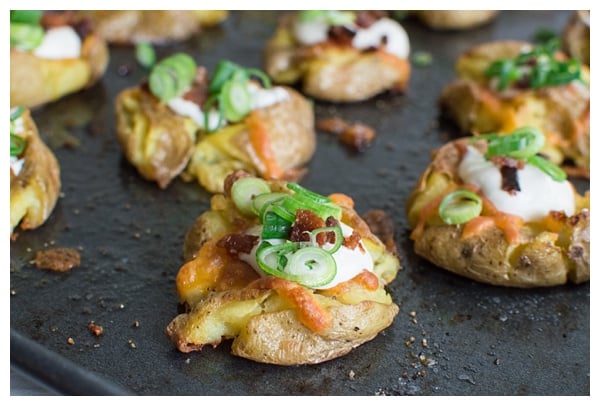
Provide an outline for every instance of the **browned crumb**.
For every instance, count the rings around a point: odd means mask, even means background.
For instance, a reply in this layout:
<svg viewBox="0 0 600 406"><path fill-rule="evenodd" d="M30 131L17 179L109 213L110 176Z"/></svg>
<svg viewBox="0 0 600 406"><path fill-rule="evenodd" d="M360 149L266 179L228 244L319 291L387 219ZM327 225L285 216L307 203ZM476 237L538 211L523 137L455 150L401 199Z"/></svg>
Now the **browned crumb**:
<svg viewBox="0 0 600 406"><path fill-rule="evenodd" d="M103 326L97 324L96 325L94 321L90 321L88 324L88 328L95 336L99 336L103 334Z"/></svg>
<svg viewBox="0 0 600 406"><path fill-rule="evenodd" d="M42 269L61 272L64 272L80 265L80 255L76 250L68 248L51 248L36 252L34 263L38 269Z"/></svg>
<svg viewBox="0 0 600 406"><path fill-rule="evenodd" d="M73 338L69 337L67 340L67 342L70 346L71 345L75 344L75 342Z"/></svg>
<svg viewBox="0 0 600 406"><path fill-rule="evenodd" d="M338 117L330 117L328 118L319 119L316 123L317 130L323 131L337 136L340 141L358 151L362 151L368 148L374 141L376 134L375 129L360 122L349 123Z"/></svg>

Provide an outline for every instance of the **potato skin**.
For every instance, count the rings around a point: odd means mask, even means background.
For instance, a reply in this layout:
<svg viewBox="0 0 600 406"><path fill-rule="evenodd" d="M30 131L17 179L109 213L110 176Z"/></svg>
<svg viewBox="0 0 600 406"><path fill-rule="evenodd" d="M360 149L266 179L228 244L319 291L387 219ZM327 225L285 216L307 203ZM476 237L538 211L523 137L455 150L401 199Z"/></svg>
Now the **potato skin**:
<svg viewBox="0 0 600 406"><path fill-rule="evenodd" d="M503 231L495 226L484 229L480 234L467 238L462 238L463 225L445 225L437 214L428 219L421 233L413 234L415 252L440 267L473 280L494 285L526 288L562 285L568 282L579 283L589 281L590 240L589 235L589 193L584 197L573 191L576 201L576 213L570 217L557 216L558 230L551 230L543 223L525 223L520 230L520 242L508 243ZM407 201L406 211L410 228L414 230L419 222L419 215L428 203L445 193L451 185L462 185L456 171L468 139L464 138L447 144L432 153L432 161L422 175Z"/></svg>
<svg viewBox="0 0 600 406"><path fill-rule="evenodd" d="M574 12L569 20L562 33L562 42L565 52L572 57L579 59L583 64L590 65L590 10L580 10Z"/></svg>
<svg viewBox="0 0 600 406"><path fill-rule="evenodd" d="M544 131L548 140L543 151L553 163L561 165L570 160L574 162L574 168L565 168L572 176L589 177L590 156L589 95L589 67L582 64L582 72L586 84L580 83L534 89L514 89L501 93L489 87L489 79L483 74L488 65L498 59L514 58L522 52L533 48L532 44L521 41L495 41L477 46L462 54L456 61L457 78L443 88L438 101L442 115L456 123L463 135L490 132L508 133L521 126L532 125Z"/></svg>
<svg viewBox="0 0 600 406"><path fill-rule="evenodd" d="M142 42L149 42L155 44L161 44L184 40L199 32L203 26L213 26L227 18L228 12L223 10L86 10L77 12L78 16L91 19L94 23L97 33L108 42L112 44L130 45Z"/></svg>
<svg viewBox="0 0 600 406"><path fill-rule="evenodd" d="M32 52L22 52L13 47L10 51L10 107L23 106L34 108L55 101L66 95L79 91L96 83L104 73L108 64L109 56L108 46L104 40L92 33L83 40L80 58L60 59L44 59L36 57Z"/></svg>
<svg viewBox="0 0 600 406"><path fill-rule="evenodd" d="M435 30L465 30L472 29L490 22L497 16L498 10L420 10L413 12L421 21L429 27Z"/></svg>
<svg viewBox="0 0 600 406"><path fill-rule="evenodd" d="M179 299L190 308L189 312L176 316L166 328L166 334L181 352L201 350L205 345L217 346L224 339L233 339L232 354L259 362L284 365L316 364L341 356L374 337L392 323L399 310L383 286L394 279L400 266L398 258L369 230L367 225L349 205L343 205L342 221L355 229L361 236L375 263L374 273L379 277L379 285L374 291L350 280L342 290L314 290L301 288L308 296L303 300L316 300L330 315L332 322L324 331L314 332L301 321L302 317L289 299L273 285L260 285L264 280L250 266L239 260L223 258L203 259L196 265L192 265L202 249L219 256L215 241L226 234L240 232L256 224L257 220L246 217L238 211L228 197L218 194L211 201L211 210L203 213L186 235L184 246L185 263L176 277ZM289 192L282 181L269 181L271 191Z"/></svg>
<svg viewBox="0 0 600 406"><path fill-rule="evenodd" d="M24 132L20 134L26 141L26 147L24 153L25 164L18 176L14 176L11 170L10 197L10 211L11 235L17 226L24 230L34 229L42 225L52 213L58 199L61 187L60 172L60 167L53 153L40 138L37 128L30 114L30 110L23 112Z"/></svg>
<svg viewBox="0 0 600 406"><path fill-rule="evenodd" d="M348 45L344 46L330 42L319 43L311 46L302 46L296 42L292 33L293 13L283 17L273 36L268 40L263 53L263 63L266 71L276 83L291 85L300 82L303 93L317 99L334 102L355 102L368 99L388 90L403 92L407 88L411 70L410 63L406 60L398 58L381 50L369 52L362 52Z"/></svg>

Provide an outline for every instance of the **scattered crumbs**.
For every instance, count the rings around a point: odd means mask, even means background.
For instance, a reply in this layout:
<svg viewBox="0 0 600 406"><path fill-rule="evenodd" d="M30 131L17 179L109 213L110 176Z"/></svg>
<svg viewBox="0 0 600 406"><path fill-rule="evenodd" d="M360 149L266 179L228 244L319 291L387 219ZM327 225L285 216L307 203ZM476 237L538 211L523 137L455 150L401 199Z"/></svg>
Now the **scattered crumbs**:
<svg viewBox="0 0 600 406"><path fill-rule="evenodd" d="M469 383L475 385L475 382L469 375L465 374L460 374L458 377L459 380L468 382Z"/></svg>
<svg viewBox="0 0 600 406"><path fill-rule="evenodd" d="M99 343L95 343L93 346L93 348L100 348L100 344Z"/></svg>
<svg viewBox="0 0 600 406"><path fill-rule="evenodd" d="M414 318L415 316L416 318L416 312L414 311L410 311L409 314L409 316Z"/></svg>
<svg viewBox="0 0 600 406"><path fill-rule="evenodd" d="M497 358L495 360L494 358L493 364L496 365L500 365L500 360L501 359Z"/></svg>
<svg viewBox="0 0 600 406"><path fill-rule="evenodd" d="M75 343L74 339L70 337L67 339L67 343L70 345L74 345Z"/></svg>
<svg viewBox="0 0 600 406"><path fill-rule="evenodd" d="M138 328L140 325L139 321L137 320L135 320L132 325L133 327Z"/></svg>
<svg viewBox="0 0 600 406"><path fill-rule="evenodd" d="M58 331L58 327L56 326L50 326L49 330L52 332L54 332Z"/></svg>
<svg viewBox="0 0 600 406"><path fill-rule="evenodd" d="M423 338L421 342L422 347L426 347L424 348L428 347L428 343L427 339Z"/></svg>
<svg viewBox="0 0 600 406"><path fill-rule="evenodd" d="M76 250L68 248L51 248L35 252L37 253L33 262L38 269L50 270L52 271L63 272L71 270L71 269L80 265L81 259L80 255Z"/></svg>
<svg viewBox="0 0 600 406"><path fill-rule="evenodd" d="M126 203L124 207L128 210L131 209L132 206L130 205L132 204Z"/></svg>
<svg viewBox="0 0 600 406"><path fill-rule="evenodd" d="M13 289L10 290L10 295L12 296L16 295L16 291Z"/></svg>
<svg viewBox="0 0 600 406"><path fill-rule="evenodd" d="M133 349L136 349L137 347L135 343L134 344L133 340L129 339L128 342L129 347Z"/></svg>
<svg viewBox="0 0 600 406"><path fill-rule="evenodd" d="M80 214L80 210L78 209L74 209L73 212L73 214L77 215Z"/></svg>
<svg viewBox="0 0 600 406"><path fill-rule="evenodd" d="M88 328L95 336L99 336L103 334L103 326L97 324L93 321L90 321L88 324Z"/></svg>
<svg viewBox="0 0 600 406"><path fill-rule="evenodd" d="M135 232L133 235L134 238L139 239L141 236L142 235L138 232Z"/></svg>
<svg viewBox="0 0 600 406"><path fill-rule="evenodd" d="M27 247L26 251L29 253L32 251L31 247Z"/></svg>
<svg viewBox="0 0 600 406"><path fill-rule="evenodd" d="M350 379L354 379L355 377L355 372L352 370L350 370L348 374L348 376Z"/></svg>
<svg viewBox="0 0 600 406"><path fill-rule="evenodd" d="M186 360L184 361L186 364L190 364L191 363L191 359L190 358L186 358L188 359L184 359Z"/></svg>
<svg viewBox="0 0 600 406"><path fill-rule="evenodd" d="M126 306L122 303L118 305L119 309L124 309L125 307Z"/></svg>
<svg viewBox="0 0 600 406"><path fill-rule="evenodd" d="M84 250L83 246L78 246L77 249L79 251L83 251Z"/></svg>

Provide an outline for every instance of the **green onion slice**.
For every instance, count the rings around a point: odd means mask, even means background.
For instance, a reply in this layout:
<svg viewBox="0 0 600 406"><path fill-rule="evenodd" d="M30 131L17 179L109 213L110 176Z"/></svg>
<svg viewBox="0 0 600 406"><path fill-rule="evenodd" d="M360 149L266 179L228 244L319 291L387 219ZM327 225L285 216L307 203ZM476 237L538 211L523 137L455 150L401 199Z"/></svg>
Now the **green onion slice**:
<svg viewBox="0 0 600 406"><path fill-rule="evenodd" d="M156 53L151 43L141 42L136 44L135 54L137 62L144 68L149 69L155 64L156 58Z"/></svg>
<svg viewBox="0 0 600 406"><path fill-rule="evenodd" d="M10 116L10 121L12 122L22 116L26 109L24 106L18 106L11 111Z"/></svg>
<svg viewBox="0 0 600 406"><path fill-rule="evenodd" d="M535 166L551 177L555 181L559 182L563 181L567 178L567 174L559 167L554 164L543 157L539 155L534 155L528 159L528 163Z"/></svg>
<svg viewBox="0 0 600 406"><path fill-rule="evenodd" d="M286 193L278 192L274 192L272 193L264 193L256 196L252 201L252 208L254 213L257 217L263 221L264 216L268 209L274 204L283 198L290 195Z"/></svg>
<svg viewBox="0 0 600 406"><path fill-rule="evenodd" d="M27 51L34 50L42 43L45 33L44 29L41 26L23 23L10 23L10 45L15 46L22 50Z"/></svg>
<svg viewBox="0 0 600 406"><path fill-rule="evenodd" d="M298 17L300 22L325 21L329 26L350 25L355 21L356 17L355 13L351 11L327 10L304 10L300 11Z"/></svg>
<svg viewBox="0 0 600 406"><path fill-rule="evenodd" d="M11 133L10 136L10 156L12 157L16 157L22 154L25 148L26 144L25 139L20 136L13 133Z"/></svg>
<svg viewBox="0 0 600 406"><path fill-rule="evenodd" d="M34 25L38 25L43 14L43 11L39 10L10 10L10 23L22 23Z"/></svg>
<svg viewBox="0 0 600 406"><path fill-rule="evenodd" d="M163 60L154 65L149 77L149 83L150 89L154 95L164 103L183 94L194 81L196 74L196 64L192 57L186 54L178 53Z"/></svg>
<svg viewBox="0 0 600 406"><path fill-rule="evenodd" d="M270 188L267 182L261 178L253 177L247 177L238 179L234 182L231 188L231 196L234 203L238 210L244 214L244 215L251 216L255 214L253 210L253 199L257 196L270 192Z"/></svg>
<svg viewBox="0 0 600 406"><path fill-rule="evenodd" d="M277 245L272 245L267 242L263 242L257 250L257 262L259 266L265 273L284 279L293 281L310 288L317 288L325 285L333 280L337 272L337 266L335 261L330 253L318 247L300 247L299 244L290 242Z"/></svg>
<svg viewBox="0 0 600 406"><path fill-rule="evenodd" d="M251 111L251 96L246 82L232 81L225 82L219 100L225 119L231 122L238 122Z"/></svg>
<svg viewBox="0 0 600 406"><path fill-rule="evenodd" d="M480 215L482 208L482 200L478 195L470 191L464 190L457 190L446 195L440 204L438 211L438 213L443 222L450 225L457 224L462 224Z"/></svg>
<svg viewBox="0 0 600 406"><path fill-rule="evenodd" d="M292 222L285 219L280 216L272 211L268 211L265 215L261 237L263 239L287 239L289 236L290 230L292 226Z"/></svg>
<svg viewBox="0 0 600 406"><path fill-rule="evenodd" d="M545 144L545 135L537 128L530 126L526 126L517 129L513 132L505 135L491 134L484 135L474 138L479 139L486 139L488 142L488 147L486 155L487 158L494 156L505 156L516 159L526 159L537 154L542 149Z"/></svg>

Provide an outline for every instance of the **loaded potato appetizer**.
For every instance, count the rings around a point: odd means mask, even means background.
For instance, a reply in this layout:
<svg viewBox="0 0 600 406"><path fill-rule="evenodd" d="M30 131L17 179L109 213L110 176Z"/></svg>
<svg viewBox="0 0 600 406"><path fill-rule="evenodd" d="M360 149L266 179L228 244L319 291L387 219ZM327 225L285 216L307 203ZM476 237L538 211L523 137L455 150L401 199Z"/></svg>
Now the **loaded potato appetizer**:
<svg viewBox="0 0 600 406"><path fill-rule="evenodd" d="M266 72L276 83L291 85L300 84L302 91L313 98L335 102L354 102L368 99L385 91L405 92L409 80L411 68L409 60L410 45L408 35L399 23L387 17L385 12L365 11L330 11L307 10L284 15L274 34L267 43L264 52L264 64Z"/></svg>
<svg viewBox="0 0 600 406"><path fill-rule="evenodd" d="M175 54L154 65L148 79L138 86L128 88L119 93L115 102L118 140L126 157L144 178L155 182L162 188L166 188L174 178L180 175L186 180L196 179L209 192L223 192L223 181L230 172L241 169L264 178L298 180L304 173L303 165L309 161L316 148L313 107L303 96L290 87L272 86L267 76L259 70L244 68L228 61L220 61L210 81L205 67L199 67L188 54Z"/></svg>
<svg viewBox="0 0 600 406"><path fill-rule="evenodd" d="M181 41L189 38L200 31L202 27L215 26L227 18L228 12L223 10L85 10L76 12L80 16L91 19L94 23L98 34L108 42L112 44L130 45L140 43L149 43L160 44L177 41Z"/></svg>
<svg viewBox="0 0 600 406"><path fill-rule="evenodd" d="M582 197L566 178L567 174L540 154L545 141L544 133L533 127L523 127L507 135L490 134L455 140L434 151L431 162L422 175L408 199L406 210L416 253L442 268L474 280L495 285L527 288L560 285L569 282L578 283L590 281L590 205L589 190Z"/></svg>
<svg viewBox="0 0 600 406"><path fill-rule="evenodd" d="M227 177L223 193L213 196L210 209L199 217L185 237L184 252L185 263L178 272L176 285L179 298L188 310L174 318L165 330L177 349L183 352L200 350L207 345L215 347L225 340L233 339L231 350L234 355L259 362L282 365L316 364L344 355L356 347L370 340L391 324L399 309L385 289L385 285L394 279L400 266L396 252L389 249L370 229L366 222L354 211L352 198L341 194L333 194L326 197L290 182L262 180L239 170Z"/></svg>
<svg viewBox="0 0 600 406"><path fill-rule="evenodd" d="M496 41L477 46L460 56L456 63L457 79L446 86L440 95L439 102L442 113L453 121L464 134L493 132L506 133L527 125L538 127L546 134L547 142L543 151L553 163L562 165L573 176L589 177L590 143L589 110L590 106L589 67L575 59L568 59L558 48L558 42L554 41L535 47L529 43L517 41Z"/></svg>
<svg viewBox="0 0 600 406"><path fill-rule="evenodd" d="M34 229L42 225L52 213L59 196L61 186L59 165L53 153L45 144L40 137L29 110L23 107L11 108L10 179L10 212L11 236L17 226L24 230Z"/></svg>
<svg viewBox="0 0 600 406"><path fill-rule="evenodd" d="M410 12L411 15L414 15L427 26L435 30L466 30L478 27L492 21L499 12L496 10L419 10Z"/></svg>
<svg viewBox="0 0 600 406"><path fill-rule="evenodd" d="M107 43L94 33L90 21L75 18L73 13L65 12L51 12L11 10L10 33L11 40L10 55L10 105L33 108L57 100L66 95L79 91L96 83L105 72L109 58Z"/></svg>
<svg viewBox="0 0 600 406"><path fill-rule="evenodd" d="M573 13L562 33L562 46L567 55L580 60L583 64L590 65L590 10L580 10Z"/></svg>

